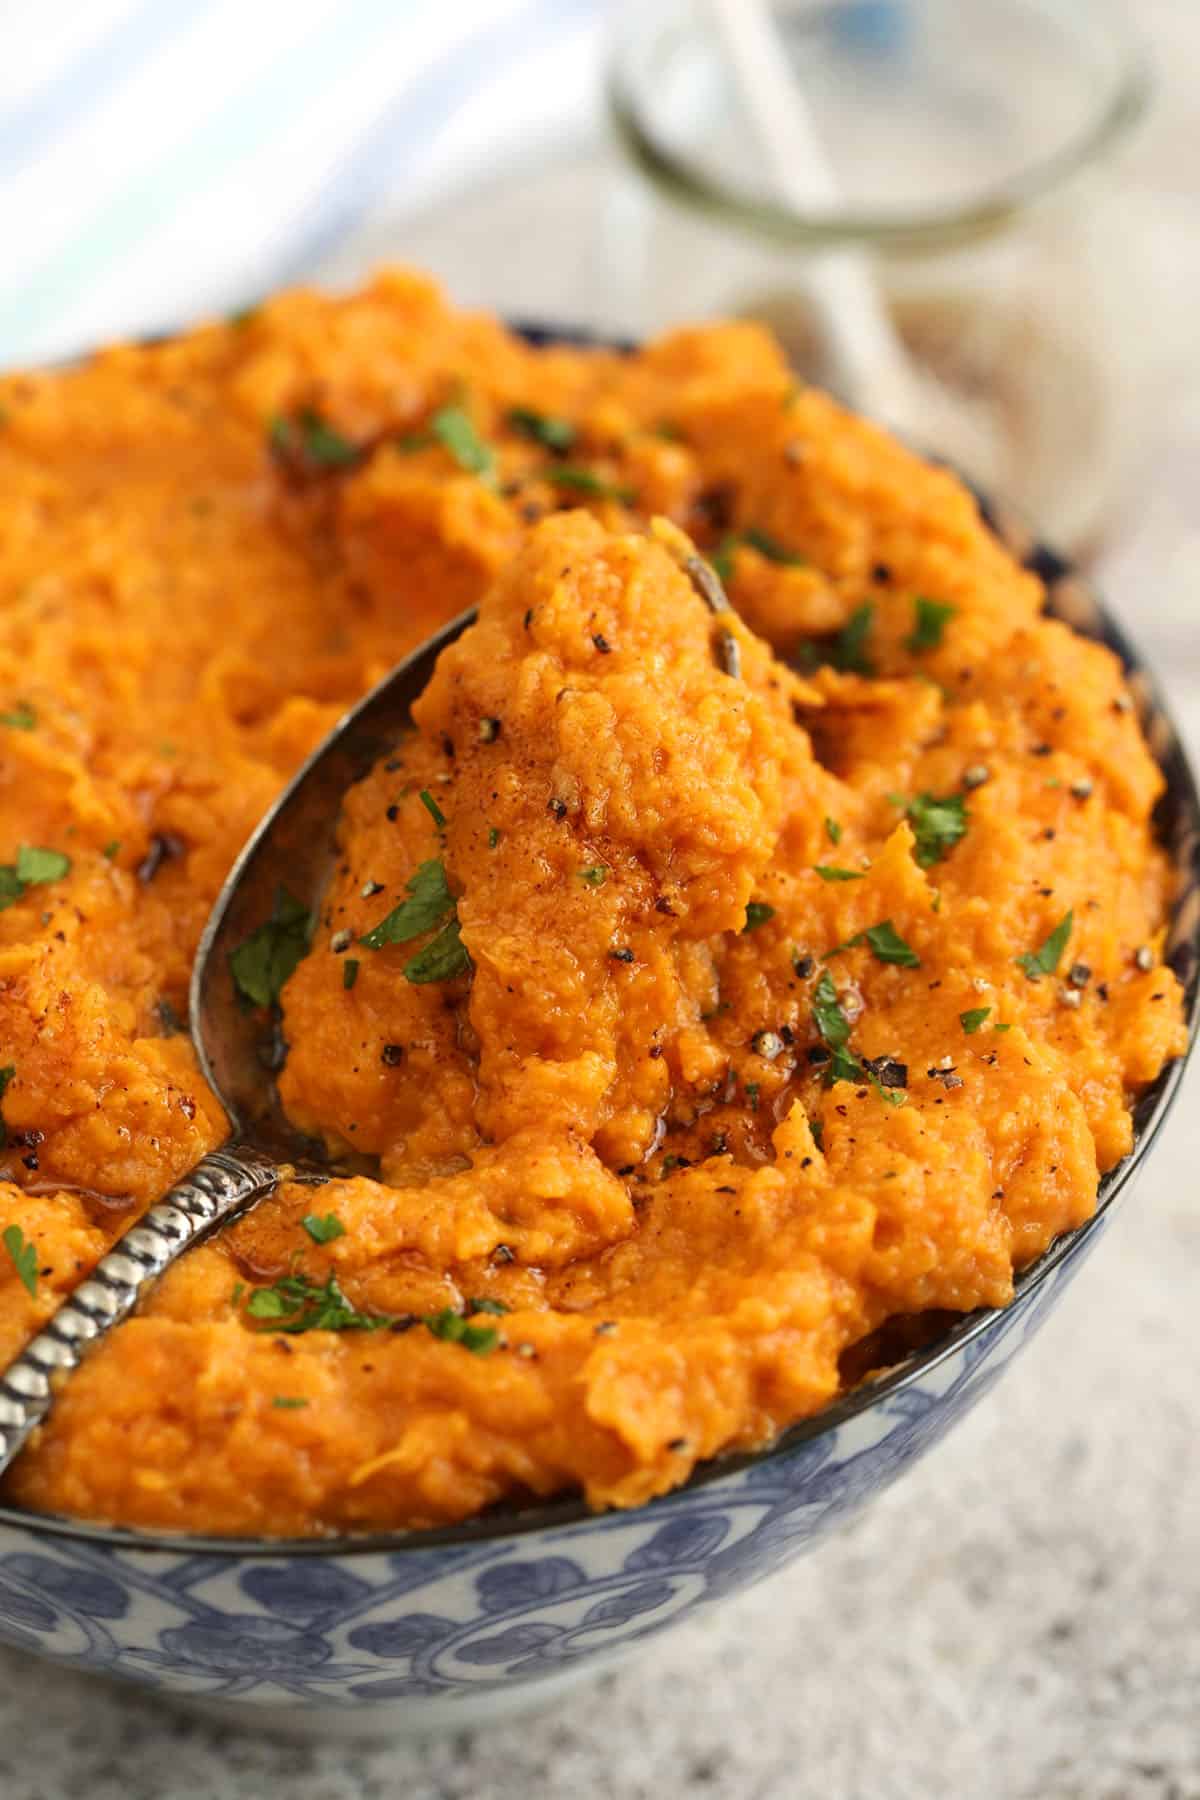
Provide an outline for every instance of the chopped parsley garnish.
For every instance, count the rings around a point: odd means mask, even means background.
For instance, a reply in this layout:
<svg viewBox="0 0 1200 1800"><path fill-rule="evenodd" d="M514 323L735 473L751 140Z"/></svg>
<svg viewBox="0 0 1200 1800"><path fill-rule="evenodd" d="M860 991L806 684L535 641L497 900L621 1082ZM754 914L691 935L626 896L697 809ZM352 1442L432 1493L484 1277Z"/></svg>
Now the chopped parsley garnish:
<svg viewBox="0 0 1200 1800"><path fill-rule="evenodd" d="M406 885L407 898L390 911L376 927L360 939L362 945L374 951L389 945L407 942L442 924L455 908L456 902L448 884L443 863L435 858L421 863Z"/></svg>
<svg viewBox="0 0 1200 1800"><path fill-rule="evenodd" d="M409 898L399 904L374 929L359 940L366 947L374 950L409 941L440 926L437 936L405 964L403 973L411 983L422 984L452 979L471 970L471 959L461 940L461 929L456 910L456 901L448 885L443 864L437 859L422 863L406 886Z"/></svg>
<svg viewBox="0 0 1200 1800"><path fill-rule="evenodd" d="M806 558L789 550L767 531L761 527L750 526L742 533L740 541L755 550L766 559L781 566L807 566Z"/></svg>
<svg viewBox="0 0 1200 1800"><path fill-rule="evenodd" d="M1044 975L1052 975L1056 970L1070 937L1073 927L1073 910L1069 910L1036 951L1027 952L1015 959L1031 981L1037 981Z"/></svg>
<svg viewBox="0 0 1200 1800"><path fill-rule="evenodd" d="M448 405L435 413L430 423L433 434L461 468L467 472L485 478L494 475L495 459L493 451L479 436L470 415L460 405Z"/></svg>
<svg viewBox="0 0 1200 1800"><path fill-rule="evenodd" d="M304 409L296 420L281 416L274 417L269 428L269 440L272 452L285 459L299 454L310 466L317 468L345 468L357 461L361 453L357 446L322 419L314 409Z"/></svg>
<svg viewBox="0 0 1200 1800"><path fill-rule="evenodd" d="M911 654L918 654L940 647L947 622L955 615L958 609L952 605L937 602L918 595L914 601L914 629L905 641L905 647Z"/></svg>
<svg viewBox="0 0 1200 1800"><path fill-rule="evenodd" d="M33 709L23 702L17 704L9 710L0 714L0 725L23 731L31 731L36 728L37 718Z"/></svg>
<svg viewBox="0 0 1200 1800"><path fill-rule="evenodd" d="M520 435L558 454L567 452L576 441L577 433L575 425L567 419L539 413L531 408L516 407L508 411L507 418L510 427Z"/></svg>
<svg viewBox="0 0 1200 1800"><path fill-rule="evenodd" d="M838 822L827 815L824 822L826 833L829 839L835 846L839 844L843 835L843 828Z"/></svg>
<svg viewBox="0 0 1200 1800"><path fill-rule="evenodd" d="M7 909L23 896L28 887L52 882L65 876L72 867L71 859L64 852L38 847L20 846L15 864L0 865L0 911Z"/></svg>
<svg viewBox="0 0 1200 1800"><path fill-rule="evenodd" d="M542 471L542 479L552 484L575 492L630 505L636 501L636 490L611 482L585 468L574 466L559 465Z"/></svg>
<svg viewBox="0 0 1200 1800"><path fill-rule="evenodd" d="M846 882L863 878L863 872L830 865L814 865L814 871L824 880L830 882Z"/></svg>
<svg viewBox="0 0 1200 1800"><path fill-rule="evenodd" d="M48 883L62 878L69 873L72 865L70 857L61 851L38 847L22 846L17 853L16 872L18 880L28 886Z"/></svg>
<svg viewBox="0 0 1200 1800"><path fill-rule="evenodd" d="M277 1409L284 1410L296 1410L306 1408L310 1402L305 1397L277 1395L272 1398L272 1406Z"/></svg>
<svg viewBox="0 0 1200 1800"><path fill-rule="evenodd" d="M736 533L727 533L708 556L708 561L722 583L727 584L732 580L734 571L733 562L734 554L741 540Z"/></svg>
<svg viewBox="0 0 1200 1800"><path fill-rule="evenodd" d="M360 965L357 959L347 958L342 965L343 981L343 991L351 991L357 982Z"/></svg>
<svg viewBox="0 0 1200 1800"><path fill-rule="evenodd" d="M121 841L113 839L105 845L103 851L104 857L111 862L117 857L121 848Z"/></svg>
<svg viewBox="0 0 1200 1800"><path fill-rule="evenodd" d="M12 1224L4 1230L2 1240L21 1282L31 1296L37 1298L37 1253L33 1244L26 1241L20 1225Z"/></svg>
<svg viewBox="0 0 1200 1800"><path fill-rule="evenodd" d="M814 990L812 1006L814 1023L823 1042L831 1054L825 1073L825 1085L830 1086L840 1080L855 1082L869 1081L881 1099L894 1106L905 1105L906 1094L892 1090L900 1083L893 1080L890 1071L899 1069L901 1065L887 1064L877 1067L862 1062L848 1049L850 1026L840 1003L835 985L828 970L824 970ZM883 1072L890 1074L887 1083L882 1078Z"/></svg>
<svg viewBox="0 0 1200 1800"><path fill-rule="evenodd" d="M0 1068L0 1105L9 1086L16 1075L16 1065L8 1065ZM7 1145L7 1128L2 1116L0 1114L0 1150Z"/></svg>
<svg viewBox="0 0 1200 1800"><path fill-rule="evenodd" d="M271 918L255 929L230 955L230 969L237 990L254 1004L266 1007L278 1002L282 989L308 951L314 922L313 915L282 886L279 886Z"/></svg>
<svg viewBox="0 0 1200 1800"><path fill-rule="evenodd" d="M979 1031L990 1015L992 1010L989 1006L962 1011L959 1016L961 1025L964 1033L971 1035Z"/></svg>
<svg viewBox="0 0 1200 1800"><path fill-rule="evenodd" d="M824 970L814 990L812 1005L814 1023L823 1042L832 1054L826 1073L826 1084L831 1085L838 1080L862 1080L865 1074L859 1062L848 1050L850 1027L840 1003L835 985L829 971Z"/></svg>
<svg viewBox="0 0 1200 1800"><path fill-rule="evenodd" d="M312 1241L319 1245L325 1245L346 1234L346 1229L339 1217L332 1212L322 1216L311 1214L305 1215L300 1222Z"/></svg>
<svg viewBox="0 0 1200 1800"><path fill-rule="evenodd" d="M490 827L488 833L488 845L489 849L494 849L498 844L500 840L501 834L498 828Z"/></svg>
<svg viewBox="0 0 1200 1800"><path fill-rule="evenodd" d="M905 805L906 816L915 836L914 854L919 867L926 869L943 860L965 835L969 817L963 796L954 794L939 797L925 792L906 802L902 799L897 803Z"/></svg>
<svg viewBox="0 0 1200 1800"><path fill-rule="evenodd" d="M435 800L428 790L422 789L418 797L439 831L445 829L447 821L444 814Z"/></svg>
<svg viewBox="0 0 1200 1800"><path fill-rule="evenodd" d="M767 903L753 900L746 904L745 921L742 929L744 934L756 930L775 915L775 908Z"/></svg>
<svg viewBox="0 0 1200 1800"><path fill-rule="evenodd" d="M448 1306L439 1313L425 1316L422 1321L433 1336L441 1340L456 1343L474 1354L483 1355L490 1354L498 1345L500 1338L498 1330L492 1326L480 1327L469 1324L464 1316Z"/></svg>
<svg viewBox="0 0 1200 1800"><path fill-rule="evenodd" d="M830 647L829 660L836 669L845 672L869 675L873 673L873 667L866 653L866 647L873 621L875 609L873 603L865 602L854 610Z"/></svg>
<svg viewBox="0 0 1200 1800"><path fill-rule="evenodd" d="M498 1299L487 1297L471 1297L465 1303L467 1315L484 1313L496 1316L502 1316L508 1314L511 1309L508 1304Z"/></svg>
<svg viewBox="0 0 1200 1800"><path fill-rule="evenodd" d="M332 1273L323 1285L317 1285L298 1273L282 1277L271 1286L255 1289L246 1304L246 1313L252 1318L266 1323L271 1331L292 1334L304 1333L311 1330L376 1330L385 1328L393 1322L389 1316L364 1314L352 1307Z"/></svg>
<svg viewBox="0 0 1200 1800"><path fill-rule="evenodd" d="M807 559L789 550L763 528L752 526L741 532L727 532L709 557L709 562L724 583L732 579L735 552L742 546L751 547L767 560L777 565L794 567L807 566Z"/></svg>
<svg viewBox="0 0 1200 1800"><path fill-rule="evenodd" d="M583 884L592 888L599 888L606 882L609 872L606 865L595 865L579 870L579 877Z"/></svg>
<svg viewBox="0 0 1200 1800"><path fill-rule="evenodd" d="M889 919L865 930L864 936L875 957L881 962L911 968L920 967L920 960L917 954L896 931L893 922Z"/></svg>
<svg viewBox="0 0 1200 1800"><path fill-rule="evenodd" d="M314 1284L301 1274L291 1274L252 1292L244 1308L248 1316L262 1323L268 1333L300 1334L315 1330L331 1331L401 1329L422 1322L435 1338L458 1343L475 1354L488 1354L500 1341L496 1328L470 1326L465 1316L452 1308L420 1318L359 1312L351 1305L332 1273L323 1285ZM508 1310L501 1302L468 1302L473 1311L500 1312Z"/></svg>
<svg viewBox="0 0 1200 1800"><path fill-rule="evenodd" d="M917 954L898 933L890 919L859 932L828 953L826 961L848 949L866 943L879 962L910 968L920 968L920 960Z"/></svg>
<svg viewBox="0 0 1200 1800"><path fill-rule="evenodd" d="M431 942L405 965L404 972L406 979L414 984L424 984L449 980L470 972L472 965L469 954L461 940L461 927L457 917L447 924Z"/></svg>

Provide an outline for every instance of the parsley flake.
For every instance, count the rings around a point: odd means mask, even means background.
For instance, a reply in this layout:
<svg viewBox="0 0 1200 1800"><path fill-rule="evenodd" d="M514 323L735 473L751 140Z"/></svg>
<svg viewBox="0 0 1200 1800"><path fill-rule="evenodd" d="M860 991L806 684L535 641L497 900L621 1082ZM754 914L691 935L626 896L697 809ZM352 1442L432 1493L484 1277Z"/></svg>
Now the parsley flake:
<svg viewBox="0 0 1200 1800"><path fill-rule="evenodd" d="M421 864L407 885L408 898L395 908L374 929L359 941L366 947L375 950L411 940L440 926L436 937L404 965L404 976L415 985L447 980L469 972L473 964L462 940L455 899L449 888L442 862L434 859Z"/></svg>
<svg viewBox="0 0 1200 1800"><path fill-rule="evenodd" d="M864 675L873 674L873 666L865 651L873 621L875 608L872 602L865 602L853 611L830 648L829 660L837 670Z"/></svg>
<svg viewBox="0 0 1200 1800"><path fill-rule="evenodd" d="M824 821L826 834L833 845L838 845L841 841L843 834L843 828L837 821L827 815Z"/></svg>
<svg viewBox="0 0 1200 1800"><path fill-rule="evenodd" d="M422 789L419 795L420 800L439 831L445 829L447 821L445 816L436 801L428 790Z"/></svg>
<svg viewBox="0 0 1200 1800"><path fill-rule="evenodd" d="M965 834L969 820L964 798L960 795L934 796L926 791L906 802L900 798L897 803L905 805L907 819L913 831L915 840L914 855L919 866L926 870L945 858Z"/></svg>
<svg viewBox="0 0 1200 1800"><path fill-rule="evenodd" d="M394 1322L390 1316L361 1313L353 1308L332 1273L323 1285L317 1285L299 1273L281 1278L271 1286L255 1289L246 1304L245 1311L250 1317L263 1323L273 1332L299 1334L314 1330L376 1330L385 1328Z"/></svg>
<svg viewBox="0 0 1200 1800"><path fill-rule="evenodd" d="M527 407L516 407L508 410L507 421L511 428L520 435L555 453L561 454L571 449L576 440L577 432L575 425L567 419L543 414Z"/></svg>
<svg viewBox="0 0 1200 1800"><path fill-rule="evenodd" d="M827 882L847 882L863 878L863 872L830 865L814 865L814 872Z"/></svg>
<svg viewBox="0 0 1200 1800"><path fill-rule="evenodd" d="M422 1322L433 1336L440 1340L459 1344L473 1354L482 1355L490 1354L497 1346L500 1340L499 1332L493 1327L479 1327L469 1324L464 1316L448 1306L438 1313L425 1316Z"/></svg>
<svg viewBox="0 0 1200 1800"><path fill-rule="evenodd" d="M346 1234L346 1228L338 1216L332 1212L322 1216L311 1214L305 1215L301 1221L302 1226L314 1243L321 1245L327 1244Z"/></svg>
<svg viewBox="0 0 1200 1800"><path fill-rule="evenodd" d="M34 710L22 701L9 710L0 714L0 726L23 731L33 731L38 723Z"/></svg>
<svg viewBox="0 0 1200 1800"><path fill-rule="evenodd" d="M430 423L433 435L449 453L461 469L485 479L494 477L495 459L493 451L479 436L470 415L460 405L448 405L435 413Z"/></svg>
<svg viewBox="0 0 1200 1800"><path fill-rule="evenodd" d="M940 647L947 622L956 615L958 609L952 605L937 602L918 595L914 601L914 628L903 646L914 655Z"/></svg>
<svg viewBox="0 0 1200 1800"><path fill-rule="evenodd" d="M829 960L846 950L866 943L879 962L910 968L921 967L919 956L896 931L892 921L888 919L857 933L827 954L825 960Z"/></svg>
<svg viewBox="0 0 1200 1800"><path fill-rule="evenodd" d="M609 872L606 865L595 865L579 870L579 878L584 885L593 888L599 888L606 882Z"/></svg>
<svg viewBox="0 0 1200 1800"><path fill-rule="evenodd" d="M231 953L229 959L231 974L237 990L255 1005L267 1007L278 1002L282 989L308 951L314 923L313 915L282 886L279 886L271 918L259 926Z"/></svg>
<svg viewBox="0 0 1200 1800"><path fill-rule="evenodd" d="M67 875L72 866L70 857L59 851L38 847L20 846L15 864L0 865L0 911L7 909L23 896L29 886L46 884Z"/></svg>
<svg viewBox="0 0 1200 1800"><path fill-rule="evenodd" d="M272 1407L281 1410L296 1410L306 1408L310 1402L305 1397L277 1395L272 1398Z"/></svg>
<svg viewBox="0 0 1200 1800"><path fill-rule="evenodd" d="M62 878L69 873L72 865L70 856L60 851L38 847L22 846L18 852L16 863L16 878L27 886L45 884Z"/></svg>
<svg viewBox="0 0 1200 1800"><path fill-rule="evenodd" d="M807 559L800 555L789 550L770 533L761 527L750 526L741 535L741 542L754 549L767 560L777 565L794 567L807 566Z"/></svg>
<svg viewBox="0 0 1200 1800"><path fill-rule="evenodd" d="M404 973L407 980L414 984L425 984L449 980L470 972L473 966L468 952L461 941L461 924L455 916L428 945L405 964Z"/></svg>
<svg viewBox="0 0 1200 1800"><path fill-rule="evenodd" d="M814 990L812 1004L813 1019L822 1041L832 1053L826 1080L829 1085L839 1079L861 1079L862 1072L857 1060L847 1050L850 1028L839 1000L836 988L829 971L824 970Z"/></svg>
<svg viewBox="0 0 1200 1800"><path fill-rule="evenodd" d="M13 1224L4 1229L2 1240L21 1282L31 1296L37 1298L37 1252L33 1244L26 1241L20 1226Z"/></svg>
<svg viewBox="0 0 1200 1800"><path fill-rule="evenodd" d="M347 958L342 965L343 981L343 991L351 991L357 983L360 965L357 959Z"/></svg>
<svg viewBox="0 0 1200 1800"><path fill-rule="evenodd" d="M745 920L742 930L744 934L752 932L775 916L775 908L767 903L753 900L746 904L745 915Z"/></svg>
<svg viewBox="0 0 1200 1800"><path fill-rule="evenodd" d="M741 541L736 533L726 533L708 557L709 564L723 584L732 582L734 571L734 554Z"/></svg>
<svg viewBox="0 0 1200 1800"><path fill-rule="evenodd" d="M1044 975L1052 975L1056 970L1073 930L1073 910L1069 910L1036 951L1025 953L1015 959L1031 981L1037 981Z"/></svg>
<svg viewBox="0 0 1200 1800"><path fill-rule="evenodd" d="M959 1016L961 1026L965 1034L971 1035L977 1032L983 1026L993 1010L989 1007L981 1007L964 1011Z"/></svg>
<svg viewBox="0 0 1200 1800"><path fill-rule="evenodd" d="M390 911L378 925L360 939L362 946L378 951L388 945L407 942L442 924L457 904L448 884L443 863L436 858L421 863L406 885L407 898Z"/></svg>
<svg viewBox="0 0 1200 1800"><path fill-rule="evenodd" d="M850 1026L841 1005L833 979L826 968L814 989L812 1007L813 1019L821 1039L831 1054L825 1073L825 1085L831 1086L838 1081L858 1082L869 1081L876 1092L887 1104L898 1107L907 1103L904 1091L897 1092L883 1081L879 1068L863 1064L848 1048ZM887 1065L898 1070L900 1065Z"/></svg>
<svg viewBox="0 0 1200 1800"><path fill-rule="evenodd" d="M631 505L636 501L636 490L608 481L594 472L582 467L560 465L542 471L542 479L553 485L578 493Z"/></svg>
<svg viewBox="0 0 1200 1800"><path fill-rule="evenodd" d="M25 1234L19 1226L6 1226L3 1243L13 1261L13 1266L23 1287L34 1299L38 1298L38 1251L25 1241Z"/></svg>
<svg viewBox="0 0 1200 1800"><path fill-rule="evenodd" d="M304 409L296 420L280 415L272 419L268 433L270 448L284 462L299 457L312 468L323 469L348 467L359 459L361 452L357 446L331 426L313 409Z"/></svg>

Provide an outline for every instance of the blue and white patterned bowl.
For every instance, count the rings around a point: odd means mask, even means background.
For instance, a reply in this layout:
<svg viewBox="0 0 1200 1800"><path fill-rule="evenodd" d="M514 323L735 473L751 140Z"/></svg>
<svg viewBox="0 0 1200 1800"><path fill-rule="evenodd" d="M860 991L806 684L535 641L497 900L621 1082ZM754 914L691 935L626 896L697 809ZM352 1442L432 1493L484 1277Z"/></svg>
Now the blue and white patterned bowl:
<svg viewBox="0 0 1200 1800"><path fill-rule="evenodd" d="M467 1728L538 1703L651 1636L765 1576L849 1521L984 1395L1047 1316L1127 1194L1178 1089L1182 1065L1170 1065L1135 1109L1135 1152L1104 1179L1094 1219L1059 1240L1019 1279L1011 1306L966 1317L937 1342L793 1429L762 1454L713 1462L679 1490L631 1512L594 1515L572 1500L427 1533L288 1544L158 1537L92 1527L0 1508L0 1640L75 1668L113 1676L276 1729L349 1735ZM986 514L993 528L1047 583L1052 611L1120 655L1167 786L1158 821L1180 876L1167 953L1185 988L1194 1040L1200 955L1200 800L1173 727L1130 646L1069 568L1015 523Z"/></svg>

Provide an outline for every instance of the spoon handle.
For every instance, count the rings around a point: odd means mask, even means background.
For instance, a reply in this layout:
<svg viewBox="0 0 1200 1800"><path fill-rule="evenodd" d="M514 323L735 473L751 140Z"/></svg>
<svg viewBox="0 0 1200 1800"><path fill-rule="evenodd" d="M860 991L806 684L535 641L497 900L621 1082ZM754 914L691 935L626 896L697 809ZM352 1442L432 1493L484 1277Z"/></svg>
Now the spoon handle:
<svg viewBox="0 0 1200 1800"><path fill-rule="evenodd" d="M4 1473L32 1433L48 1415L57 1388L109 1332L129 1315L150 1287L179 1256L203 1236L273 1190L281 1178L279 1165L252 1147L232 1141L209 1155L117 1240L81 1285L68 1295L40 1332L0 1375L0 1476Z"/></svg>

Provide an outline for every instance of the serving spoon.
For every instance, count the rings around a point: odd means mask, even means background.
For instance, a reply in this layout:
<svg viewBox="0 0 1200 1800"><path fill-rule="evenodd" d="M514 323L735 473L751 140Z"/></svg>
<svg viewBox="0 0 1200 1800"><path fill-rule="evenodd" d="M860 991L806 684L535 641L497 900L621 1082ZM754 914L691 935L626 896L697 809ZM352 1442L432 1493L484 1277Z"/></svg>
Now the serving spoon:
<svg viewBox="0 0 1200 1800"><path fill-rule="evenodd" d="M410 654L341 720L295 775L242 849L216 901L198 946L190 987L188 1021L200 1068L230 1118L231 1134L124 1233L0 1377L0 1476L51 1409L57 1387L138 1304L152 1284L191 1246L274 1191L283 1179L323 1181L331 1177L320 1146L291 1125L279 1104L273 1073L278 1064L263 1041L263 1013L242 1005L230 973L229 954L269 917L281 886L316 915L335 854L336 830L344 795L412 726L411 706L427 685L440 652L474 621L474 610L461 614Z"/></svg>

